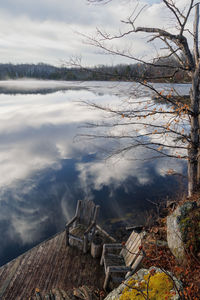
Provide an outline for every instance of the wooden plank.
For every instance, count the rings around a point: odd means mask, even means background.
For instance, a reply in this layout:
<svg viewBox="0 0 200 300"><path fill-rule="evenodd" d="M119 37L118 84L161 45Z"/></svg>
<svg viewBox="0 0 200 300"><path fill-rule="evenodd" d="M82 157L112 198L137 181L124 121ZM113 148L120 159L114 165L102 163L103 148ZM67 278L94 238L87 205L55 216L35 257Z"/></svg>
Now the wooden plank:
<svg viewBox="0 0 200 300"><path fill-rule="evenodd" d="M133 271L133 272L137 271L138 266L139 266L142 261L144 257L142 254L138 256L135 261L131 267L131 268Z"/></svg>
<svg viewBox="0 0 200 300"><path fill-rule="evenodd" d="M83 201L79 200L78 201L76 209L75 217L79 218L80 216L81 202Z"/></svg>
<svg viewBox="0 0 200 300"><path fill-rule="evenodd" d="M135 252L135 256L138 252L139 250L139 248L141 245L141 240L142 239L138 238L133 245L132 249L131 250L134 254Z"/></svg>
<svg viewBox="0 0 200 300"><path fill-rule="evenodd" d="M66 228L67 226L69 228L77 219L77 217L75 216L66 224Z"/></svg>
<svg viewBox="0 0 200 300"><path fill-rule="evenodd" d="M28 262L32 254L33 253L29 251L25 254L27 255L23 255L16 259L15 261L19 260L20 262L18 269L16 271L6 291L6 299L12 299L12 297L17 299L17 294L15 288L15 286L19 286L19 289L21 289L25 286L28 279L28 276L20 277L19 275L23 265L25 274L29 266ZM37 248L33 248L33 252L35 252ZM8 289L9 293L7 293L7 291ZM8 271L9 273L9 270Z"/></svg>
<svg viewBox="0 0 200 300"><path fill-rule="evenodd" d="M83 239L84 233L86 231L87 227L81 224L78 224L77 227L73 228L70 230L70 234L71 236L73 235L74 237L78 237L82 239Z"/></svg>
<svg viewBox="0 0 200 300"><path fill-rule="evenodd" d="M1 267L2 272L1 273L0 282L0 286L2 286L4 281L5 281L8 275L8 269L11 269L13 264L16 262L13 260L12 261L8 263L4 266Z"/></svg>
<svg viewBox="0 0 200 300"><path fill-rule="evenodd" d="M96 222L97 219L99 214L100 208L100 207L98 204L95 208L94 218L94 222Z"/></svg>
<svg viewBox="0 0 200 300"><path fill-rule="evenodd" d="M65 300L65 299L62 294L58 289L52 289L52 291L56 300Z"/></svg>
<svg viewBox="0 0 200 300"><path fill-rule="evenodd" d="M44 242L10 263L2 267L0 274L0 286L2 289L2 284L9 275L12 277L7 287L2 295L1 300L16 300L29 299L29 297L35 297L35 288L39 288L43 298L52 288L59 288L66 291L73 288L85 284L96 287L101 289L103 285L104 277L103 269L99 266L99 262L91 257L88 253L84 256L82 252L75 248L65 246L65 231Z"/></svg>
<svg viewBox="0 0 200 300"><path fill-rule="evenodd" d="M10 284L11 281L16 272L18 267L19 267L20 263L20 259L17 259L14 263L10 270L6 279L3 283L2 285L1 283L0 292L0 299L2 298L6 290Z"/></svg>
<svg viewBox="0 0 200 300"><path fill-rule="evenodd" d="M46 259L49 257L50 251L52 247L52 241L50 240L47 244L48 248L47 246L46 248L44 243L41 244L37 247L33 248L33 250L28 252L28 255L24 255L24 260L21 264L17 276L13 282L13 286L19 286L18 290L11 287L9 287L9 292L7 297L12 299L12 297L17 299L18 293L23 293L27 288L31 282L33 277L35 280L35 288L40 288L39 282L38 282L40 277L43 270L41 266L45 265L43 257ZM23 298L28 297L26 293ZM56 236L53 240L57 240ZM19 276L22 272L23 276Z"/></svg>
<svg viewBox="0 0 200 300"><path fill-rule="evenodd" d="M126 272L130 271L130 268L125 266L112 266L108 268L109 270L109 272L115 273L122 272L126 273Z"/></svg>
<svg viewBox="0 0 200 300"><path fill-rule="evenodd" d="M72 234L71 235L70 233L69 238L71 238L79 242L83 243L83 240L80 238Z"/></svg>
<svg viewBox="0 0 200 300"><path fill-rule="evenodd" d="M108 238L108 242L111 242L116 243L116 239L115 239L111 236L97 224L96 223L96 227L100 232L101 233L103 234L104 238L107 237Z"/></svg>
<svg viewBox="0 0 200 300"><path fill-rule="evenodd" d="M108 269L106 272L106 274L104 283L103 287L105 291L106 290L110 279L110 273Z"/></svg>
<svg viewBox="0 0 200 300"><path fill-rule="evenodd" d="M82 200L81 210L80 217L80 223L81 223L85 225L89 225L91 222L93 218L94 214L95 205L93 201L87 200Z"/></svg>
<svg viewBox="0 0 200 300"><path fill-rule="evenodd" d="M129 253L128 251L124 258L126 262L126 266L127 265L129 266L133 261L139 249L137 248L139 248L140 240L140 236L138 235L135 239L135 237L134 235L134 240L131 241L131 244L129 248Z"/></svg>
<svg viewBox="0 0 200 300"><path fill-rule="evenodd" d="M115 255L110 255L108 254L104 256L104 261L105 269L107 270L108 267L115 266L125 266L125 263L123 257Z"/></svg>
<svg viewBox="0 0 200 300"><path fill-rule="evenodd" d="M135 238L135 232L133 231L127 241L125 245L125 249L123 249L122 251L122 255L125 257L127 254L127 250L126 249L128 249L129 250L131 246L132 242L134 242Z"/></svg>
<svg viewBox="0 0 200 300"><path fill-rule="evenodd" d="M112 243L110 244L104 244L104 248L106 248L106 251L109 250L107 251L111 250L112 251L114 249L121 249L122 247L121 243Z"/></svg>
<svg viewBox="0 0 200 300"><path fill-rule="evenodd" d="M0 279L2 277L4 272L5 272L4 268L1 268L0 266Z"/></svg>
<svg viewBox="0 0 200 300"><path fill-rule="evenodd" d="M124 249L122 250L122 254L124 258L125 262L127 266L130 266L135 258L139 250L139 246L141 245L141 239L140 234L133 232L129 238L127 242L127 247L128 251Z"/></svg>
<svg viewBox="0 0 200 300"><path fill-rule="evenodd" d="M141 244L141 240L139 239L137 239L130 249L131 254L130 252L129 256L128 254L125 259L127 267L128 266L130 266L134 260L137 255L138 251L139 251L139 247Z"/></svg>
<svg viewBox="0 0 200 300"><path fill-rule="evenodd" d="M62 241L62 235L59 235L49 243L49 250L48 248L49 253L47 253L45 263L43 261L43 267L38 271L40 271L38 280L37 281L38 287L40 290L42 285L43 287L44 281L43 277L44 279L46 276L46 279L47 283L51 282L51 277L53 276L53 272L49 272L49 266L48 268L49 264L53 269L57 267L57 261L58 253L59 253ZM49 288L50 289L51 289L50 285ZM55 276L54 279L55 281ZM47 287L48 289L48 284Z"/></svg>
<svg viewBox="0 0 200 300"><path fill-rule="evenodd" d="M139 251L139 247L141 246L142 242L141 238L138 238L132 250L135 254L136 253Z"/></svg>
<svg viewBox="0 0 200 300"><path fill-rule="evenodd" d="M56 283L58 278L59 273L63 271L62 270L61 263L59 262L59 258L63 259L61 255L58 253L61 253L63 245L63 238L61 234L58 241L56 241L57 245L56 247L56 245L52 248L57 249L51 255L49 262L45 264L44 271L44 277L46 273L46 282L44 285L44 289L49 290L52 288L51 284L52 278L55 285L56 287ZM48 264L50 263L52 268L54 269L58 268L60 271L55 274L51 273L48 272ZM40 282L40 285L42 285L42 282ZM43 276L40 277L43 278Z"/></svg>
<svg viewBox="0 0 200 300"><path fill-rule="evenodd" d="M126 256L129 254L128 250L130 249L131 245L132 242L130 238L129 238L122 250L121 253L121 254L126 260Z"/></svg>

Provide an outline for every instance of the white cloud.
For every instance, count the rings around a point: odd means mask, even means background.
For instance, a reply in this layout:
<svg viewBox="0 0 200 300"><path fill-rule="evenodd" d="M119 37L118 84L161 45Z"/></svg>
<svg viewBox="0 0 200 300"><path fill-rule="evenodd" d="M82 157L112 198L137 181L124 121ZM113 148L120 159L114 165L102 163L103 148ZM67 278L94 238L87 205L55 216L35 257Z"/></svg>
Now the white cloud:
<svg viewBox="0 0 200 300"><path fill-rule="evenodd" d="M137 179L138 183L142 185L145 184L150 184L152 179L148 171L145 167L145 161L130 161L125 158L121 157L117 159L114 157L107 162L103 161L98 161L90 163L86 163L82 164L82 163L77 164L77 169L80 173L79 177L82 184L84 188L88 188L88 182L92 183L92 188L95 188L95 190L99 190L103 188L103 186L110 186L114 185L116 188L121 186L126 179L130 176L132 176ZM135 154L137 158L137 153L140 153L141 156L145 156L145 152L142 148L134 151L134 156Z"/></svg>
<svg viewBox="0 0 200 300"><path fill-rule="evenodd" d="M1 12L0 15L0 25L1 29L0 38L0 52L1 62L45 62L59 65L62 60L69 60L70 56L82 55L86 64L97 64L118 63L124 61L128 61L118 57L113 58L103 55L97 55L99 51L91 46L86 45L82 43L82 37L74 32L76 31L95 36L95 28L99 27L111 33L127 30L127 26L120 21L126 19L131 13L135 5L133 1L112 1L106 5L87 5L86 0L76 0L72 1L58 0L45 0L41 1L37 0L7 0L0 3ZM137 21L137 25L148 26L156 26L171 27L172 21L169 14L160 1L141 1L141 5L153 3L146 8ZM116 45L129 48L133 50L134 54L140 56L147 55L155 49L147 44L143 33L128 37L124 42L117 40ZM181 8L187 3L187 0L176 1Z"/></svg>
<svg viewBox="0 0 200 300"><path fill-rule="evenodd" d="M1 168L0 187L13 185L18 180L22 180L29 177L34 173L49 167L56 168L60 168L60 159L72 158L76 152L81 151L88 153L91 152L94 146L89 149L88 145L83 143L73 142L75 136L78 130L77 127L82 123L88 122L101 117L101 112L85 109L76 102L79 100L91 100L97 97L94 93L86 89L79 90L81 83L68 83L69 89L65 93L59 92L46 95L25 95L19 94L14 96L10 95L5 95L1 96L0 107L0 116L1 120L0 133L1 144L0 147L0 164ZM25 90L32 88L56 87L66 87L67 83L57 82L23 81L18 81L14 82L0 82L0 86L11 88L11 83L13 89L20 89L20 86L25 86ZM107 97L105 94L100 97L103 102ZM112 101L118 98L115 96L111 96ZM91 86L92 91L97 87ZM109 86L109 82L107 87L110 93Z"/></svg>
<svg viewBox="0 0 200 300"><path fill-rule="evenodd" d="M45 95L0 95L0 117L1 121L0 132L0 167L1 171L0 182L0 202L1 206L0 221L6 229L2 230L7 240L20 241L24 245L43 238L46 226L52 222L59 228L59 222L62 218L69 220L72 213L76 195L74 191L81 188L89 198L94 196L92 189L100 190L104 186L109 186L110 197L118 187L123 187L127 193L136 185L144 186L152 183L157 174L164 176L169 168L175 168L175 171L182 173L182 162L163 162L156 161L150 168L145 159L150 155L147 150L137 148L128 156L132 160L122 157L116 161L116 157L107 162L96 159L91 162L82 163L81 159L75 166L80 178L74 184L75 190L71 189L70 183L66 182L65 192L60 200L57 182L50 181L48 187L50 188L48 201L56 201L56 208L60 208L59 221L53 216L54 210L46 211L47 194L40 191L38 198L36 174L39 181L47 168L59 170L62 164L61 160L67 158L78 159L92 153L102 156L102 148L108 148L105 141L99 141L100 149L92 140L92 145L86 142L72 143L79 123L94 120L102 120L102 115L97 112L79 106L74 100L94 100L115 105L119 100L116 95L123 99L131 90L132 83L123 83L119 84L107 82L75 83L68 82L67 85L69 89L64 92ZM14 90L25 86L26 91L33 87L39 89L46 87L67 87L65 82L17 81L12 83ZM113 210L120 204L112 200ZM128 185L126 181L131 176L135 179ZM119 208L115 215L122 213ZM0 86L5 86L5 82L0 82ZM134 161L138 156L143 159ZM76 88L83 86L82 91ZM6 191L10 192L7 198Z"/></svg>
<svg viewBox="0 0 200 300"><path fill-rule="evenodd" d="M42 234L38 229L38 228L43 226L44 222L45 224L48 219L49 218L46 216L41 216L36 218L33 214L33 216L27 215L27 211L24 216L17 216L19 215L13 213L11 216L10 222L15 230L14 234L18 235L22 244L25 244L32 243L37 240L41 240ZM13 233L11 231L10 233L10 237L12 237Z"/></svg>
<svg viewBox="0 0 200 300"><path fill-rule="evenodd" d="M49 86L57 88L69 88L64 92L59 92L45 95L28 95L18 94L14 96L10 95L1 95L0 108L0 117L1 121L0 132L0 167L2 176L0 176L0 187L12 185L17 180L22 180L30 177L35 173L46 168L60 168L60 160L84 155L84 153L93 153L97 151L97 146L101 147L100 154L103 149L118 146L109 141L101 140L89 143L76 138L74 143L74 136L82 131L78 126L95 120L96 122L104 120L108 122L113 120L104 115L101 111L89 109L80 105L77 101L83 100L90 101L96 101L106 105L118 106L120 102L120 98L125 99L131 90L132 84L128 83L119 84L107 82L98 83L94 82L88 83L45 82L28 80L29 81L16 81L7 83L5 82L0 82L0 87L4 87L13 85L13 89L19 89L22 85L28 93L29 88L35 88L38 90ZM89 173L94 175L96 188L98 188L106 182L112 182L114 179L119 183L130 174L137 177L139 183L146 184L150 179L146 171L141 162L131 163L121 158L117 167L120 172L113 173L112 163L104 167L104 163L86 164L88 167L79 166L82 178L87 178ZM119 128L114 127L109 132L114 135L123 133L123 127ZM126 134L134 135L136 128L129 125L126 129ZM160 124L167 121L158 119L153 121L151 117L148 121L155 124ZM141 134L149 130L147 129L142 130L139 124L137 128ZM137 156L137 152L142 150L135 150L129 157ZM173 143L173 137L168 137L169 143ZM142 158L147 158L148 154L144 151ZM127 108L127 102L121 102L121 108L124 104ZM137 109L137 105L132 103L132 107ZM120 141L122 147L124 141Z"/></svg>

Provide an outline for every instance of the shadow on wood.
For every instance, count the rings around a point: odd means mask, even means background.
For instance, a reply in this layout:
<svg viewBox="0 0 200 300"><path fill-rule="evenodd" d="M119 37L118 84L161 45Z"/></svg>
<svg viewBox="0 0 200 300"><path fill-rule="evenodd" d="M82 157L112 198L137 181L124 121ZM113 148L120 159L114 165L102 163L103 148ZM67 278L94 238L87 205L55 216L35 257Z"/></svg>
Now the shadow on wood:
<svg viewBox="0 0 200 300"><path fill-rule="evenodd" d="M66 244L67 246L71 245L76 246L80 246L84 253L86 253L87 252L89 248L89 244L92 240L94 236L96 228L96 222L99 211L100 206L99 205L95 205L93 201L87 200L79 200L77 204L76 212L75 215L70 222L67 223L65 228L66 234Z"/></svg>
<svg viewBox="0 0 200 300"><path fill-rule="evenodd" d="M128 277L137 271L140 264L144 258L145 254L142 248L142 241L143 233L139 234L133 231L130 236L125 245L119 244L118 243L112 244L104 244L103 249L100 265L104 265L105 273L104 289L106 290L109 282L112 277L112 281L120 283L122 282L122 280ZM121 250L120 252L119 254L119 250Z"/></svg>

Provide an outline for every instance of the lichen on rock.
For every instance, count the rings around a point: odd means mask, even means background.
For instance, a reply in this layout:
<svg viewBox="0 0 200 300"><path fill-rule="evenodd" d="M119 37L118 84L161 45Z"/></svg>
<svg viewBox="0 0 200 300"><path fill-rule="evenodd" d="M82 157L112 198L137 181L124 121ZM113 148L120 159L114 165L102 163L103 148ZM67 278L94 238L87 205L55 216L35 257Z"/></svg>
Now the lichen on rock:
<svg viewBox="0 0 200 300"><path fill-rule="evenodd" d="M128 300L135 299L142 300L147 299L152 300L169 299L177 300L179 299L179 295L177 290L181 288L180 282L174 277L173 277L171 273L168 273L160 269L155 267L151 267L150 269L142 269L140 270L129 278L116 289L107 296L105 300Z"/></svg>

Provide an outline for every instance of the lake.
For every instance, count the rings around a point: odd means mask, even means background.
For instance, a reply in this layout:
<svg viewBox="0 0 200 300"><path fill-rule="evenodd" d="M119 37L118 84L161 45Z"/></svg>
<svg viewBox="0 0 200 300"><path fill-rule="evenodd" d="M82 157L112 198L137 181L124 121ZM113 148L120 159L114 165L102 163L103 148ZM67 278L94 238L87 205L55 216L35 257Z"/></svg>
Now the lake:
<svg viewBox="0 0 200 300"><path fill-rule="evenodd" d="M65 82L25 80L0 82L0 225L0 265L4 264L30 248L54 234L64 229L65 223L73 216L78 199L91 199L101 206L100 222L105 229L120 226L144 224L153 205L150 201L160 201L179 193L180 183L179 177L167 175L167 170L173 168L177 173L186 174L186 163L182 161L173 159L164 159L148 160L151 156L145 148L138 148L127 155L113 156L108 160L109 154L119 145L119 141L110 141L106 139L88 139L80 134L91 133L91 129L83 126L89 122L112 121L112 119L100 111L89 108L81 103L81 101L94 101L101 104L116 105L121 101L125 101L132 93L133 83L99 82ZM177 85L178 89L183 93L189 89L189 85ZM150 97L148 90L142 89L143 97ZM184 191L187 182L183 182L181 187ZM97 128L97 132L101 132L101 128ZM168 89L172 87L165 84Z"/></svg>

